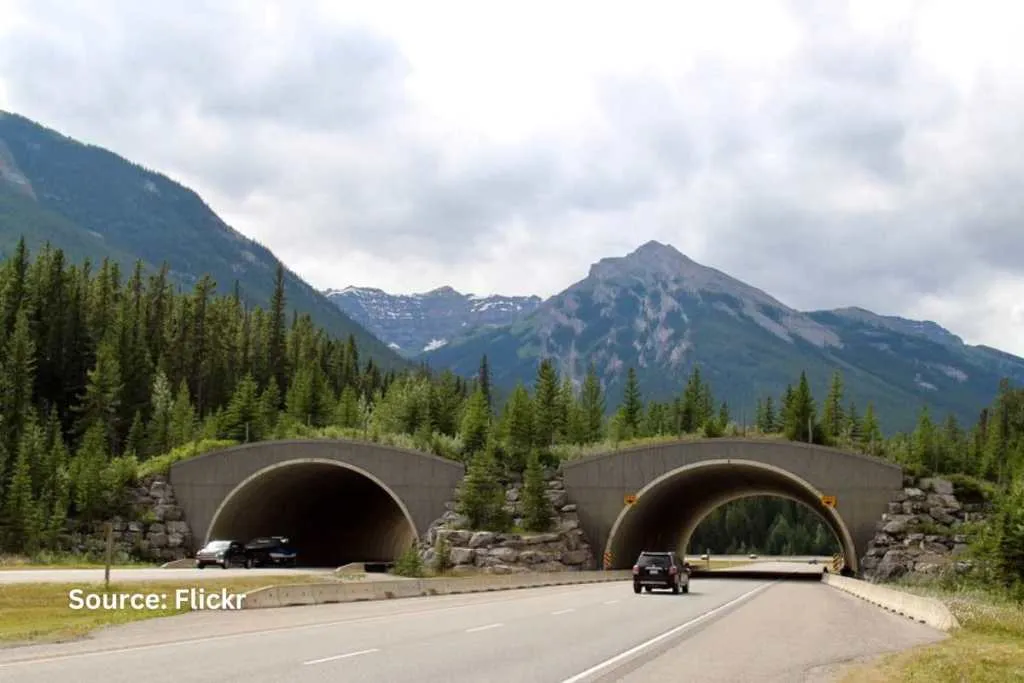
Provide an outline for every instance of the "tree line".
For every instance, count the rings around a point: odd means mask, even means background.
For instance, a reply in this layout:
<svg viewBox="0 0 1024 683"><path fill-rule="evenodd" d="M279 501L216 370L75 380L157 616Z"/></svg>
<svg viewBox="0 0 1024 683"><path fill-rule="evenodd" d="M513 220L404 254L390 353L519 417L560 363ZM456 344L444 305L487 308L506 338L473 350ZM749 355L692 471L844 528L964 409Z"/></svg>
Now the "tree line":
<svg viewBox="0 0 1024 683"><path fill-rule="evenodd" d="M92 521L108 517L118 505L118 494L150 465L171 453L200 452L209 446L318 434L394 441L467 463L469 471L461 493L464 510L478 526L509 526L502 509L505 482L511 477L524 480L525 527L546 529L551 515L543 495L543 470L582 447L614 446L637 439L697 435L708 437L762 434L856 450L892 460L916 472L964 473L1001 491L1011 491L1024 472L1024 393L1003 382L994 401L968 429L949 417L936 424L925 407L914 432L884 437L870 403L861 411L844 397L841 373L836 373L827 397L818 405L803 374L779 396L760 398L752 425L737 424L728 405L718 400L697 365L672 401L646 401L631 367L620 397L608 397L594 366L579 383L561 375L552 359L541 359L533 386L517 385L502 406L495 403L486 356L473 379L420 367L396 373L362 360L355 340L330 338L308 315L286 315L283 268L276 269L274 294L267 309L247 306L238 289L221 296L210 277L199 278L190 292L171 286L166 268L147 276L140 263L126 278L115 262L69 264L61 250L46 246L33 259L23 243L0 267L0 542L6 551L30 551L58 545L69 520ZM802 539L817 548L823 532L817 517L778 502L745 501L743 512L763 539ZM737 531L737 514L721 508L702 525L702 539L724 549L743 540L744 548L764 552L775 546L754 547L758 533Z"/></svg>

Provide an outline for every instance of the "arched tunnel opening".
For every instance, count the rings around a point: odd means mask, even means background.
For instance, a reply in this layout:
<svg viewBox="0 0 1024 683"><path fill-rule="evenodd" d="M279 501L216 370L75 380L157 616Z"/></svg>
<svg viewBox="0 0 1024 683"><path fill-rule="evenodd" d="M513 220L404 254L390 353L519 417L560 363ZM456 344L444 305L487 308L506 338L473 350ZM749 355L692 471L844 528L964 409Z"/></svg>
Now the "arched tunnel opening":
<svg viewBox="0 0 1024 683"><path fill-rule="evenodd" d="M416 541L416 529L407 511L394 494L367 474L334 461L299 460L280 464L260 471L245 480L226 497L212 520L206 540L236 540L244 543L254 538L268 536L285 536L297 553L297 565L308 567L336 567L353 562L393 562Z"/></svg>
<svg viewBox="0 0 1024 683"><path fill-rule="evenodd" d="M807 507L821 518L833 535L849 570L856 571L858 562L853 541L848 529L836 510L824 504L821 493L800 478L777 467L752 461L720 460L699 463L674 470L656 479L639 492L634 503L625 507L612 527L606 549L611 556L611 569L629 569L642 551L674 551L685 553L698 526L714 510L730 502L753 497L769 497L790 499Z"/></svg>

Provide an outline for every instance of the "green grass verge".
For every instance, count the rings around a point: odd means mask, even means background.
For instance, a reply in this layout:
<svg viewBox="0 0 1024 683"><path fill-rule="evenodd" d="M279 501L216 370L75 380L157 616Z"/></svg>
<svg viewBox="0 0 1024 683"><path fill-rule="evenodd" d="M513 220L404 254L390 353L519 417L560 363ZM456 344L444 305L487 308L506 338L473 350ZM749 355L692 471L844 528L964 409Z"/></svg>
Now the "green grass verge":
<svg viewBox="0 0 1024 683"><path fill-rule="evenodd" d="M925 586L899 586L902 590L940 599L948 606L961 625L945 641L886 656L852 669L842 678L842 683L879 683L895 681L902 683L1004 683L1024 681L1024 606L1005 597L980 589L951 590Z"/></svg>
<svg viewBox="0 0 1024 683"><path fill-rule="evenodd" d="M92 584L75 583L71 584L37 583L0 584L0 642L9 643L64 641L80 637L98 628L149 619L170 616L191 611L187 605L179 609L174 608L174 595L176 590L193 586L204 589L208 594L225 588L230 592L245 592L272 584L276 585L317 582L311 575L286 575L279 577L246 577L206 580L186 585L180 580L166 580L146 582L111 583L109 591L105 591L102 583ZM88 593L168 594L168 609L143 610L123 609L107 610L71 609L70 592L74 589L81 589Z"/></svg>

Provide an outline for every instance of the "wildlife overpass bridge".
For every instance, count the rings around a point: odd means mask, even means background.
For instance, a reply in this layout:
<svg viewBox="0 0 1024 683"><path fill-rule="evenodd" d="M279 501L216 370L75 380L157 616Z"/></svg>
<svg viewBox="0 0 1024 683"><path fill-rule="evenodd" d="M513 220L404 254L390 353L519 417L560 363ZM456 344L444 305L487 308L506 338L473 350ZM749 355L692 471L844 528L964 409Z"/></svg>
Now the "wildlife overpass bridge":
<svg viewBox="0 0 1024 683"><path fill-rule="evenodd" d="M220 538L246 539L257 536L285 535L302 551L302 564L336 566L352 561L394 560L444 512L465 472L464 465L421 452L350 440L302 440L262 442L234 447L175 463L169 477L197 542ZM699 523L715 508L732 500L759 495L781 496L802 503L822 516L842 547L849 569L856 571L879 518L902 483L901 468L878 459L829 448L776 440L708 439L632 447L563 464L567 497L576 504L582 527L595 550L603 549L615 568L628 568L642 549L684 548Z"/></svg>

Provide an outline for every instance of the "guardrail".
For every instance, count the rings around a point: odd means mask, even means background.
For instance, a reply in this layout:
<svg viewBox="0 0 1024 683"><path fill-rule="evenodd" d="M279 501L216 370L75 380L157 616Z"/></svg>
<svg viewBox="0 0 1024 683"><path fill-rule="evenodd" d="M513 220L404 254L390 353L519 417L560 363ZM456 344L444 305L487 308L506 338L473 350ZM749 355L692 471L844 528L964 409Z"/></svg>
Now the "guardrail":
<svg viewBox="0 0 1024 683"><path fill-rule="evenodd" d="M251 609L377 600L532 588L549 586L621 581L633 578L630 570L620 571L581 571L470 576L447 578L407 579L384 581L368 581L356 583L316 583L272 586L257 589L247 593L242 604L243 609Z"/></svg>
<svg viewBox="0 0 1024 683"><path fill-rule="evenodd" d="M936 599L911 594L896 589L851 578L826 573L822 577L822 581L837 589L854 595L886 610L899 614L944 631L949 631L959 627L959 622L944 603Z"/></svg>

